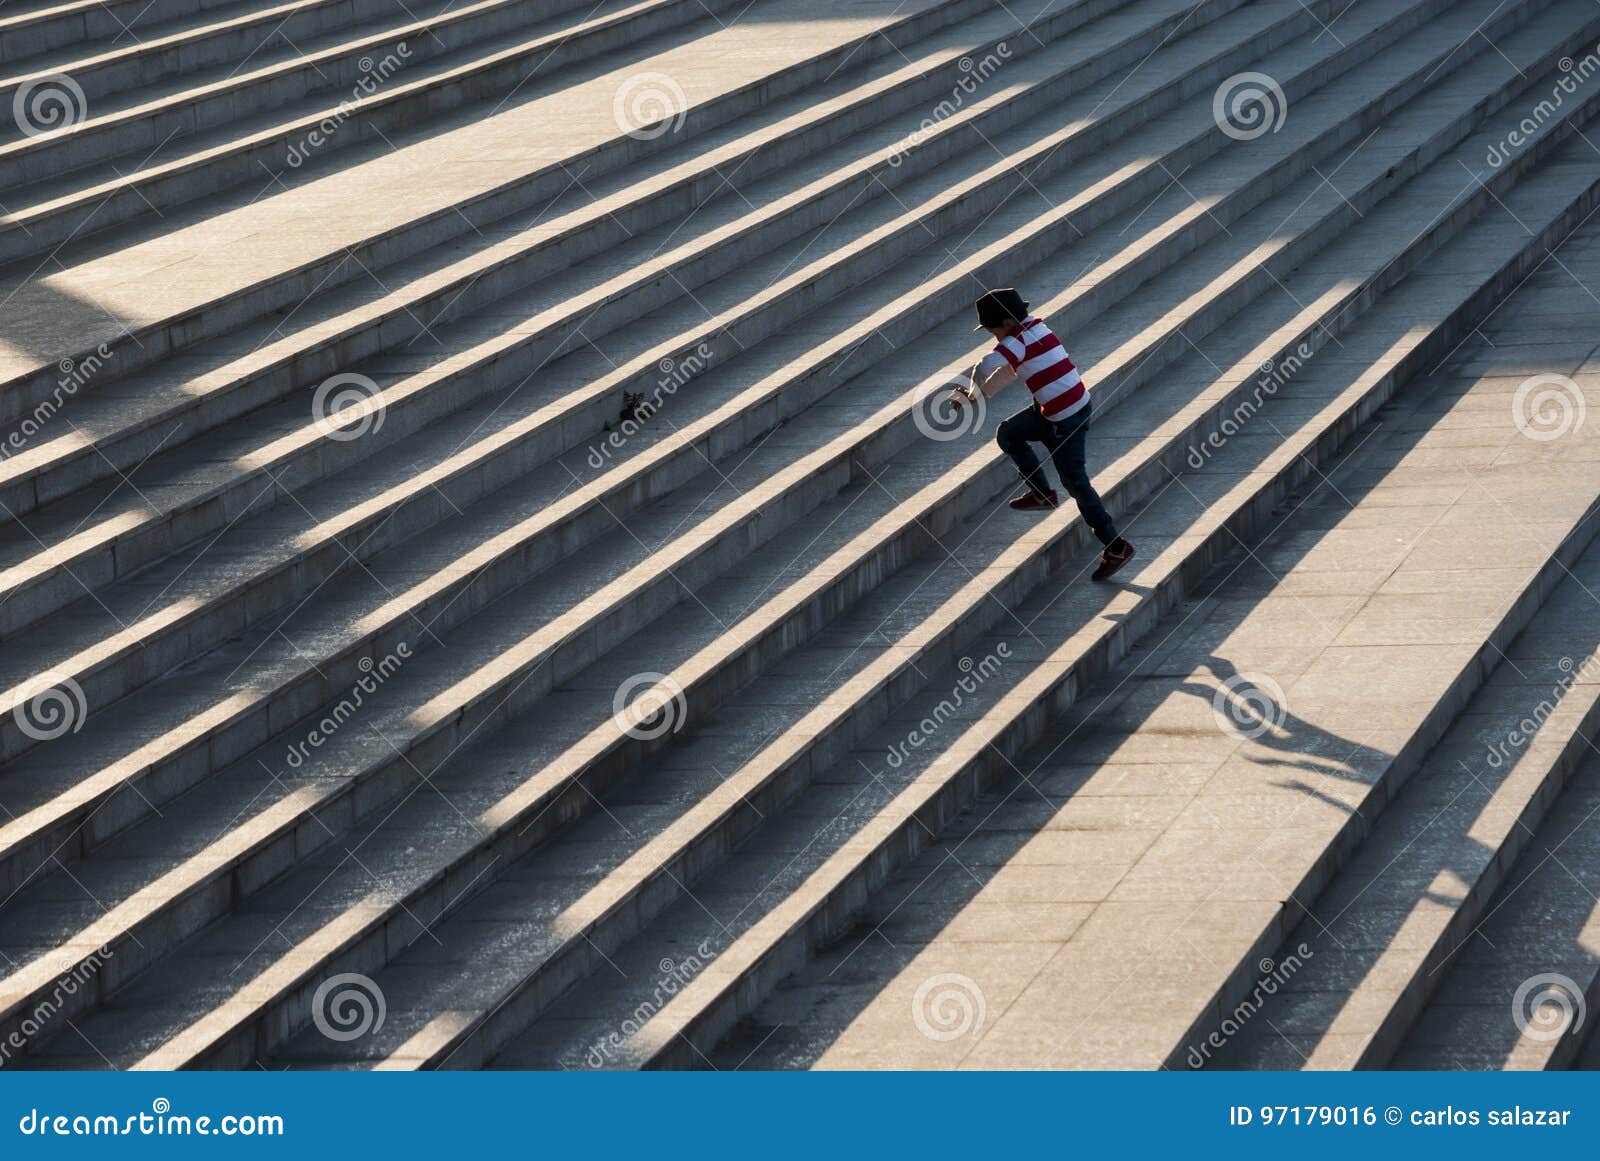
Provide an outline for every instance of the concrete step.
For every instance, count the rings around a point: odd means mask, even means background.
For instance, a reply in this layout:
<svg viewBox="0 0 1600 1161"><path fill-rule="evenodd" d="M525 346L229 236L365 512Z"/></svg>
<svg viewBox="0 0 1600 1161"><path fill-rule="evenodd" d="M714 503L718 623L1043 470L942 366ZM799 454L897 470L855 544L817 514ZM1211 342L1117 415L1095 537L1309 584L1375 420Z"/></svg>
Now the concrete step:
<svg viewBox="0 0 1600 1161"><path fill-rule="evenodd" d="M235 3L187 12L174 19L142 17L136 38L120 27L94 40L83 39L7 63L0 75L0 100L9 108L19 91L28 94L48 79L70 77L70 92L82 95L84 118L103 115L118 107L117 95L138 88L142 95L133 103L148 106L155 95L154 87L181 75L186 90L204 90L219 82L260 72L298 52L303 58L320 56L330 34L361 24L365 40L386 24L426 40L437 20L442 42L454 36L455 21L440 19L444 14L425 5L407 12L375 0L347 4L324 0L295 0L273 3ZM523 24L545 19L573 6L568 0L524 6ZM303 81L306 92L337 84L335 68ZM6 122L2 139L13 140L22 137L21 126ZM250 109L249 88L240 88L240 109Z"/></svg>
<svg viewBox="0 0 1600 1161"><path fill-rule="evenodd" d="M764 763L760 754L730 777L727 765L698 763L711 782L700 787L709 797L672 821L669 832L648 835L648 846L625 824L626 839L603 820L553 847L550 865L535 857L507 890L516 896L515 907L505 898L489 905L504 922L518 909L545 917L537 927L514 933L485 922L485 911L474 904L440 941L452 949L444 959L483 962L478 944L490 931L498 933L500 953L515 933L521 963L499 959L490 979L480 969L470 984L448 966L441 966L425 952L405 974L405 1013L382 1038L359 1046L361 1058L386 1058L391 1066L471 1065L493 1050L496 1040L553 999L564 984L613 951L621 930L642 922L723 857L742 829L756 825L752 811L767 815L804 781L807 762L823 760L804 751L813 743L849 749L847 743L817 736L831 705L827 701L810 715L798 707L785 712L805 719L794 724L779 749L799 748L794 767L751 771ZM870 669L851 665L834 700L854 706L858 697L888 702L891 696ZM777 728L770 715L759 721L731 721L719 731L757 744ZM286 1058L304 1062L340 1055L346 1049L315 1044L314 1036L286 1050ZM894 641L896 656L877 659L904 670L906 652L917 658L925 640L920 632ZM809 709L817 695L814 685L788 695ZM998 566L975 561L963 569L962 579L981 569L986 579ZM301 981L300 1003L307 1003L318 972ZM970 614L974 601L970 592L948 603ZM609 843L598 842L595 828L612 830ZM752 882L750 868L742 867L734 877ZM1016 607L1003 591L997 598L1003 606ZM461 997L473 997L474 1007L463 1010ZM442 1007L437 1000L448 991L453 999ZM770 698L757 697L755 705L772 705ZM663 946L652 943L650 954L658 955ZM369 967L374 952L363 950ZM953 620L967 625L971 615ZM774 892L787 893L787 881Z"/></svg>
<svg viewBox="0 0 1600 1161"><path fill-rule="evenodd" d="M88 692L89 704L97 704L120 687L114 683L141 681L160 669L151 659L155 647L174 651L171 656L184 656L183 648L192 648L196 632L205 640L207 622L237 626L252 601L262 606L261 591L297 571L307 592L356 551L369 555L394 543L399 537L377 538L372 530L394 526L394 507L368 503L359 523L338 521L327 541L331 563L313 568L309 551L291 557L275 576L269 570L230 602L217 602L221 609L195 605L195 584L203 584L205 572L193 573L200 560L180 557L135 586L129 586L126 609L119 610L115 603L100 610L68 610L59 629L47 635L62 646L60 653L31 670L24 660L16 672L18 705L37 695L37 680L23 676L32 670L48 676L47 685L70 677ZM880 323L864 328L849 320L844 343L824 344L822 350L807 352L815 338L782 339L773 351L764 352L763 373L787 368L794 376L786 380L753 375L762 386L728 398L710 395L717 405L705 409L699 422L690 423L681 408L702 406L699 400L673 403L680 427L674 438L648 450L635 441L626 451L637 459L623 459L615 468L590 481L587 489L564 499L540 520L527 520L513 544L526 544L567 527L553 550L569 552L574 542L572 528L583 518L609 526L610 519L628 511L645 496L656 494L689 468L697 472L703 464L701 447L735 446L756 436L776 418L770 410L782 390L790 409L832 386L824 381L834 359L845 352L860 334L870 334ZM331 500L310 492L295 501L304 516L304 527L270 522L255 529L256 547L238 536L204 545L204 552L221 558L214 571L238 594L238 561L247 554L263 554L262 537L273 553L288 543L304 549L307 537L324 531L316 515L352 503L348 492L334 491ZM442 476L419 473L417 463L404 456L392 467L393 478L411 481L411 491L435 506L434 520L459 511L450 497L439 493ZM906 269L897 278L907 284L886 295L902 318L915 311L918 301L903 299L907 290L943 289L954 307L961 270L931 285L920 269ZM864 429L852 438L857 449L903 442L914 434L909 407ZM1176 322L1168 319L1163 326L1151 330L1152 347L1134 347L1119 354L1124 364L1148 373L1160 364L1148 362L1148 353L1170 340ZM549 481L538 490L555 496L577 476L595 471L593 461L588 467L552 466L545 471ZM1035 220L1025 206L1008 218L995 217L992 227L1004 238L1014 223L1027 230ZM1270 187L1257 170L1229 177L1229 184L1248 183L1255 197ZM188 578L185 587L160 610L150 615L152 593L159 605L177 577ZM1218 226L1238 210L1231 196L1215 205L1211 218ZM483 422L481 416L468 413L457 427L470 436ZM494 516L483 536L485 540L505 531L509 522ZM443 432L446 438L433 440L436 446L458 449L465 440ZM466 555L476 543L470 529L460 531L461 554ZM1148 263L1163 260L1163 251L1141 246L1141 258ZM463 505L491 490L487 485L456 497ZM530 401L535 420L546 421L542 398ZM404 606L390 609L388 624L405 622ZM1098 297L1113 287L1111 280L1094 276ZM489 443L489 451L498 455L505 442L504 431ZM315 666L322 675L339 658L326 656ZM736 383L743 372L733 364L722 375ZM1123 271L1131 288L1139 274L1137 266ZM17 746L25 747L29 740L24 731L14 729ZM1352 186L1353 200L1373 195L1376 188L1364 193ZM716 388L699 379L696 390L709 393ZM1263 153L1261 161L1269 173L1274 155ZM1125 264L1120 255L1103 269L1114 269ZM491 417L505 405L497 400L487 412ZM774 265L789 263L781 252L773 257ZM369 624L365 616L350 616L351 623ZM1306 125L1315 126L1315 112L1308 110ZM1168 233L1182 238L1185 232L1169 228ZM142 634L137 626L147 621L150 628ZM189 747L205 738L188 737ZM108 681L109 690L91 683ZM130 619L137 623L131 631L125 627ZM178 618L168 610L180 605ZM988 241L977 235L975 244ZM735 300L743 296L735 287ZM1082 253L1092 256L1086 244Z"/></svg>
<svg viewBox="0 0 1600 1161"><path fill-rule="evenodd" d="M1232 540L1220 513L1196 526L1189 515L1160 522L1178 531L1169 548L1158 533L1156 559L1131 579L1132 587L1077 628L1049 620L1047 640L1067 639L1053 658L977 703L968 718L938 733L934 747L909 754L892 778L879 768L883 754L927 713L927 703L887 727L840 764L828 780L862 790L861 763L874 783L888 777L889 806L843 817L826 806L792 828L779 827L771 842L750 839L750 857L692 885L693 898L667 911L646 933L621 949L605 949L619 967L565 997L552 1013L506 1047L499 1059L508 1066L698 1065L737 1018L750 1013L770 987L804 961L808 947L826 943L850 926L874 884L915 855L979 783L1005 776L1026 748L1019 743L1039 737L1051 710L1088 685L1084 654L1120 652L1183 592L1169 571L1208 541ZM1440 294L1437 285L1410 297L1401 286L1393 307L1380 303L1373 315L1388 322L1374 349L1388 351L1397 361L1379 370L1310 363L1295 386L1314 390L1310 378L1354 373L1356 381L1325 405L1321 419L1362 415L1360 400L1435 357L1455 341L1455 328L1418 330L1417 319L1424 301L1455 315L1475 297L1456 275L1458 298ZM1336 428L1302 420L1273 422L1273 437L1253 453L1288 468L1327 443ZM692 952L699 960L692 979L677 979L652 1001L647 991L659 974L649 968L665 951L677 962ZM1166 1046L1152 1064L1173 1053L1194 1013L1206 1011L1216 980L1203 979L1189 1014L1176 1022L1166 1013ZM1485 238L1471 233L1443 252L1485 263L1478 271L1487 276L1497 268ZM427 1059L401 1026L383 1044L401 1065ZM1518 253L1528 260L1527 235L1499 229L1500 260ZM1522 273L1515 264L1484 280L1474 276L1468 285L1502 291ZM1573 204L1559 198L1555 207L1530 188L1518 190L1539 204L1572 222ZM729 801L756 788L741 779L747 766L720 788ZM328 1050L307 1036L293 1045L308 1060L328 1057ZM1129 1047L1147 1048L1138 1028L1116 1043L1126 1065ZM1235 435L1209 461L1208 472L1228 473L1220 458L1239 445ZM460 953L461 931L440 929L435 935ZM478 1059L469 1048L450 1058L451 1066L469 1067ZM1261 495L1254 481L1239 498L1260 504ZM1033 715L1031 738L1009 739ZM929 682L937 690L957 673L946 672ZM1408 345L1399 335L1424 343L1425 355ZM762 799L762 812L771 818L776 804ZM1136 942L1139 927L1117 929ZM1268 418L1275 400L1263 404L1261 415ZM1263 942L1258 930L1246 946ZM1051 590L1042 603L1062 597Z"/></svg>
<svg viewBox="0 0 1600 1161"><path fill-rule="evenodd" d="M21 254L145 214L153 204L164 217L104 232L54 253L50 277L34 279L37 261L21 263L2 280L15 319L0 334L0 415L16 418L57 397L60 351L80 366L93 357L96 387L277 310L286 314L315 293L545 203L620 166L691 141L736 117L809 89L825 100L828 80L845 67L875 60L982 6L979 0L921 0L905 13L877 0L816 10L803 42L785 34L783 0L764 0L746 20L699 35L702 25L642 37L654 6L617 19L596 18L595 37L621 38L624 44L587 61L523 78L526 62L515 58L515 100L496 100L469 77L398 75L371 98L381 109L355 100L327 126L326 111L260 134L223 129L224 139L184 156L156 157L136 171L108 172L100 186L68 189L36 205L13 204L7 222ZM651 95L639 75L671 77L657 86L682 118L637 128L614 113L617 99ZM345 145L317 163L334 139L380 129L383 137ZM423 99L435 114L422 121L403 101ZM290 146L316 155L298 168L288 162ZM436 174L428 184L408 183L405 175L421 171ZM703 62L719 55L735 63L707 71ZM320 224L315 233L293 228L308 220Z"/></svg>
<svg viewBox="0 0 1600 1161"><path fill-rule="evenodd" d="M157 0L153 3L140 3L136 0L67 0L14 0L0 17L0 62L25 60L86 42L111 40L142 31L147 21L152 25L183 19L190 15L226 5L230 0Z"/></svg>
<svg viewBox="0 0 1600 1161"><path fill-rule="evenodd" d="M1594 345L1556 340L1548 310L1471 335L1449 370L1428 375L1268 543L1214 585L1216 595L1155 632L1168 647L1147 653L1124 679L1079 698L1090 707L1053 730L1052 755L1018 761L1028 785L957 824L874 903L867 925L808 966L712 1059L718 1067L1097 1067L1097 1062L1350 1067L1370 1045L1424 960L1438 961L1440 928L1509 862L1508 834L1524 838L1593 726L1591 579L1600 551L1542 569L1517 605L1494 590L1560 541L1593 533L1594 448L1567 430L1548 446L1523 435L1512 398L1532 370L1576 369ZM1520 1060L1512 993L1541 968L1562 972L1592 898L1552 867L1552 895L1567 901L1575 927L1505 909L1506 926L1461 946L1450 1005L1469 1004L1447 1050L1460 1068ZM1304 850L1355 827L1371 832L1304 919L1243 958L1251 987L1172 1047L1206 995L1182 984L1185 974L1213 978L1226 963L1217 928L1256 930L1257 917L1316 897L1303 889ZM1458 655L1467 648L1493 673L1381 816L1370 792L1415 741L1395 703L1434 696L1445 674L1420 681L1406 654ZM1253 745L1230 756L1217 732L1187 722L1221 710L1230 674L1259 689L1281 684ZM946 1000L979 1012L948 1037L906 1019L914 987L960 974ZM1578 255L1595 247L1593 225L1545 261L1568 301L1587 278ZM1115 980L1141 978L1140 1012L1159 1012L1161 1038L1116 999ZM1501 521L1508 503L1519 512L1500 537L1463 555L1460 540ZM1532 625L1513 640L1493 621L1506 607ZM1163 860L1169 875L1198 881L1185 889L1154 877ZM1324 660L1343 653L1341 695ZM1403 1050L1393 1063L1443 1065ZM1435 279L1461 273L1445 251Z"/></svg>
<svg viewBox="0 0 1600 1161"><path fill-rule="evenodd" d="M147 910L151 901L148 898L140 899L140 907L136 910ZM121 964L131 962L128 960L119 960L119 971L131 971L131 968L125 969L121 968ZM430 710L430 714L438 709L435 705L434 710ZM1278 220L1282 220L1282 216L1281 214ZM456 711L451 711L449 712L453 713ZM110 986L108 983L106 986Z"/></svg>
<svg viewBox="0 0 1600 1161"><path fill-rule="evenodd" d="M1593 1033L1597 974L1594 949L1595 827L1600 771L1591 748L1580 759L1566 786L1528 840L1520 859L1506 871L1503 883L1457 953L1436 969L1437 981L1429 999L1387 1063L1390 1067L1412 1069L1595 1069L1597 1063Z"/></svg>
<svg viewBox="0 0 1600 1161"><path fill-rule="evenodd" d="M547 335L569 335L577 318L592 339L626 322L652 280L666 284L657 294L691 290L702 281L681 258L687 252L752 253L969 153L973 133L991 137L1093 82L1104 73L1147 54L1178 27L1200 28L1228 5L1183 10L1177 4L1144 2L1101 18L1064 46L1042 41L1082 26L1097 6L1081 4L1029 24L1032 35L1018 39L1012 14L985 14L920 40L886 92L883 65L866 71L841 111L798 100L793 120L768 108L737 123L745 132L718 134L740 144L685 161L632 166L522 220L508 218L489 230L478 253L452 243L383 270L381 283L341 287L291 320L278 320L193 347L186 363L145 374L75 402L72 438L33 441L0 464L0 501L16 515L141 464L157 449L171 446L336 373L349 373L382 351L439 350L438 329L478 314L511 314L507 293L555 276L567 280L576 261L608 255L604 268L638 271L631 296L628 279L602 279L608 296L571 303L540 330L510 347L532 363L547 362L555 349ZM985 75L1003 62L1011 84L998 93L964 98L964 108L932 127L922 127L923 106L914 99L931 84L957 86L974 57ZM721 174L731 167L741 175L740 199L761 211L741 215ZM474 381L505 379L505 363L478 358ZM787 165L770 160L773 133L785 140ZM1132 123L1123 102L1117 124ZM669 245L675 263L656 258Z"/></svg>
<svg viewBox="0 0 1600 1161"><path fill-rule="evenodd" d="M482 0L455 8L427 3L416 13L393 10L352 30L335 31L281 48L269 48L239 64L186 63L181 73L91 100L75 79L12 87L28 97L0 147L0 178L14 191L16 212L0 235L0 255L9 260L53 247L88 226L101 229L128 216L115 207L142 186L158 186L142 213L182 203L150 178L182 166L181 199L188 200L236 183L246 174L239 161L247 155L259 181L261 163L273 174L291 172L318 158L476 99L508 96L532 71L573 65L715 14L722 1L692 10L681 0L605 0L597 6ZM108 208L91 216L80 213L81 228L60 234L62 204L87 194L104 198ZM62 119L44 96L65 93L75 102L70 116Z"/></svg>
<svg viewBox="0 0 1600 1161"><path fill-rule="evenodd" d="M1589 615L1600 552L1591 551L1551 581L1554 592L1540 595L1539 620L1495 659L1508 678L1479 690L1394 801L1386 806L1357 852L1318 897L1272 959L1281 964L1294 954L1305 964L1270 995L1251 999L1248 1013L1231 1013L1208 1050L1193 1059L1228 1068L1300 1068L1441 1067L1440 1053L1473 1062L1475 1067L1529 1066L1533 1054L1557 1047L1536 1037L1508 1052L1519 1039L1498 959L1541 960L1573 935L1570 926L1537 942L1523 939L1501 954L1490 927L1528 923L1519 856L1545 857L1535 834L1570 775L1591 755L1593 737L1600 724L1600 693L1589 683L1523 682L1518 659L1560 648L1569 665L1586 659L1600 641L1600 625ZM1463 1007L1463 991L1441 991L1446 972L1458 963L1468 989L1478 990L1478 1006ZM1440 1038L1440 1030L1470 1023L1471 1035ZM1567 640L1558 646L1545 627L1560 621ZM1502 914L1496 903L1501 889L1518 901ZM1550 671L1562 660L1552 654L1536 667ZM1571 1055L1580 1041L1574 1035L1563 1048ZM1538 723L1527 737L1519 723Z"/></svg>
<svg viewBox="0 0 1600 1161"><path fill-rule="evenodd" d="M1540 972L1539 960L1582 961L1582 954L1558 954L1588 913L1587 898L1577 914L1536 941L1525 937L1531 873L1577 821L1552 808L1568 778L1591 757L1600 701L1587 669L1600 638L1600 626L1589 613L1600 553L1590 552L1543 594L1537 620L1497 660L1496 674L1468 705L1394 802L1375 820L1356 854L1315 900L1274 958L1281 964L1296 947L1307 950L1304 967L1266 996L1252 996L1247 1021L1232 1013L1195 1058L1222 1067L1539 1067L1576 1054L1580 1036L1519 1035L1511 1000L1518 984ZM1600 273L1599 229L1590 225L1551 258L1563 284L1522 286L1458 357L1484 359L1499 350L1545 353L1551 323L1571 309L1571 288ZM1460 414L1461 387L1445 380L1437 403L1385 438L1407 442L1446 418L1452 423L1433 444L1504 441L1511 451L1533 452L1529 470L1546 470L1552 454L1582 470L1595 458L1591 435L1580 425L1546 447L1525 439L1504 416L1523 377L1505 381L1495 411ZM1542 541L1531 510L1506 533L1536 552ZM1408 639L1429 640L1446 630L1426 620L1401 630ZM1558 863L1551 866L1558 892L1573 886ZM1574 1002L1592 981L1581 972Z"/></svg>
<svg viewBox="0 0 1600 1161"><path fill-rule="evenodd" d="M86 815L98 814L102 823L70 843L74 849L95 842L160 800L147 788L127 801L131 811L102 812L105 794L125 794L129 779L163 781L155 772L223 736L255 736L251 722L280 721L278 706L306 707L340 689L341 673L360 658L381 655L393 647L373 644L404 630L418 611L442 601L448 607L469 591L475 598L460 605L463 612L522 578L506 561L546 565L643 501L703 466L702 456L756 437L776 418L769 409L782 389L788 409L832 387L825 378L837 351L808 352L810 337L780 341L763 355L766 372L787 368L814 378L803 393L796 381L752 376L766 385L728 397L710 395L698 420L683 407L700 408L701 400L673 404L679 432L655 447L630 445L627 460L596 476L594 462L550 465L533 490L556 497L582 476L586 486L532 517L524 504L491 506L488 515L454 530L455 558L477 559L476 546L491 541L499 546L487 558L501 561L490 576L455 577L437 593L428 585L408 601L395 601L387 591L360 594L365 606L340 616L363 632L343 639L319 634L333 649L316 657L301 654L301 673L292 680L273 667L274 683L241 682L254 699L228 698L229 712L209 716L204 731L187 717L165 757L144 746L136 765L114 760L115 775L97 779L102 791L86 798L76 787L72 809L62 816L47 810L48 827L14 826L15 850L55 851ZM289 593L318 591L329 575L359 554L364 560L402 539L393 506L368 503L356 515L324 524L320 514L355 507L348 490L309 494L297 498L294 522L257 521L95 601L97 608L71 609L41 629L58 652L44 659L18 654L13 705L25 706L46 689L74 684L92 708L157 675L167 665L192 653L198 641L214 640L285 600L284 585L298 579L300 588ZM392 479L409 481L412 495L433 507L432 520L447 518L507 477L480 478L474 491L444 494L440 475L421 472L412 457L402 456L389 468ZM887 412L851 435L849 457L867 464L915 435L908 398L898 412ZM1150 328L1149 343L1119 352L1120 363L1105 368L1111 384L1121 379L1118 365L1150 373L1160 364L1148 357L1171 339L1177 319ZM904 300L905 292L931 286L920 270L906 270L890 299L902 317L918 304ZM230 743L204 765L194 766L167 794L228 761L236 751ZM23 812L39 809L46 779L28 778L28 796L7 806ZM1352 186L1344 203L1324 197L1328 209L1340 214L1380 190ZM1247 184L1255 197L1271 187L1255 170L1230 176L1228 185ZM249 558L272 560L291 545L287 562L277 561L277 571L251 573L240 565ZM1210 220L1220 226L1238 211L1232 191L1212 208ZM992 227L1003 232L1034 220L1025 206L1011 216L994 218ZM17 754L36 741L13 714L10 735ZM208 574L228 587L209 606L194 599L206 587ZM93 738L84 741L90 769L104 764L105 752ZM470 435L483 423L482 415L466 414L456 428ZM504 430L487 447L503 473ZM432 445L455 449L465 441L443 431ZM319 564L306 539L321 534L325 547ZM142 712L152 723L171 719L158 705ZM723 382L739 383L742 372L736 363L723 372ZM1159 250L1140 247L1145 262L1166 261ZM1097 297L1113 285L1095 274ZM1194 233L1171 228L1167 233L1193 242ZM1317 111L1308 107L1304 125L1317 126ZM43 760L52 766L66 759L54 751ZM1130 287L1138 280L1136 268L1123 271ZM1232 259L1212 263L1218 273L1226 271ZM1260 162L1270 170L1273 155L1264 152ZM1139 210L1153 224L1164 217ZM698 391L721 390L699 380Z"/></svg>

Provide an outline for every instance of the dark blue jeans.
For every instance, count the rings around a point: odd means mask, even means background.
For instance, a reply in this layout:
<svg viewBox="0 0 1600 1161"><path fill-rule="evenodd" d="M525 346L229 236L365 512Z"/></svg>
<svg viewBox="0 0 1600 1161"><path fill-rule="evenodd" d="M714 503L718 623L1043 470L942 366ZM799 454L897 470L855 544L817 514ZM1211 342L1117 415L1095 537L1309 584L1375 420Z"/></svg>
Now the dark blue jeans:
<svg viewBox="0 0 1600 1161"><path fill-rule="evenodd" d="M1027 486L1042 496L1052 492L1041 464L1031 445L1036 442L1046 447L1067 492L1076 502L1085 521L1102 544L1107 546L1118 537L1113 520L1093 486L1088 472L1086 443L1092 405L1087 405L1059 423L1047 419L1037 407L1031 406L1001 422L997 431L997 442L1016 464Z"/></svg>

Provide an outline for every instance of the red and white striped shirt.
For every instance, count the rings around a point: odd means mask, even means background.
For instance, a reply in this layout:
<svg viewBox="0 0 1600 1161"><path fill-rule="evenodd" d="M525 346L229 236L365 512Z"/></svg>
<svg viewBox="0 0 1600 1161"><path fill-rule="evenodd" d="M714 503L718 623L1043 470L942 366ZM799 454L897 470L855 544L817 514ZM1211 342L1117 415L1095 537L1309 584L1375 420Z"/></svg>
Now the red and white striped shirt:
<svg viewBox="0 0 1600 1161"><path fill-rule="evenodd" d="M1031 317L1022 322L1018 330L998 343L994 351L1017 376L1023 379L1043 414L1052 420L1060 420L1082 409L1088 402L1088 391L1068 353L1056 335L1039 318ZM983 362L991 363L992 356Z"/></svg>

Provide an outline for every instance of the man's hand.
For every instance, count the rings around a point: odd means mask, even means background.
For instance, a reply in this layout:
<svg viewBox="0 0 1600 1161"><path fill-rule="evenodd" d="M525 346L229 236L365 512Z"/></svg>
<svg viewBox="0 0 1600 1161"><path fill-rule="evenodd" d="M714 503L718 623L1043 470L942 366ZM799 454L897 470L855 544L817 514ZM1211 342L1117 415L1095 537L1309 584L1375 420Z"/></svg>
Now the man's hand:
<svg viewBox="0 0 1600 1161"><path fill-rule="evenodd" d="M976 404L977 400L973 388L952 385L949 397L950 403L959 410L963 406L967 404Z"/></svg>

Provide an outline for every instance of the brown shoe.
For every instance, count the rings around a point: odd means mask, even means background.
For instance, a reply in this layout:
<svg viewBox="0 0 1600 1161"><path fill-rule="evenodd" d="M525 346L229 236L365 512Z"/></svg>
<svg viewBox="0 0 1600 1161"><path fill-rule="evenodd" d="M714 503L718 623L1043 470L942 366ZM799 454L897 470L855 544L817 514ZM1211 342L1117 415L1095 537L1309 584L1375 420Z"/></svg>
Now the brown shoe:
<svg viewBox="0 0 1600 1161"><path fill-rule="evenodd" d="M1107 580L1133 559L1136 553L1133 545L1124 538L1119 537L1105 547L1101 555L1099 566L1092 575L1092 580L1098 582Z"/></svg>
<svg viewBox="0 0 1600 1161"><path fill-rule="evenodd" d="M1047 494L1041 494L1028 489L1009 500L1009 505L1012 509L1020 511L1038 511L1051 510L1057 507L1059 503L1057 493L1053 490Z"/></svg>

